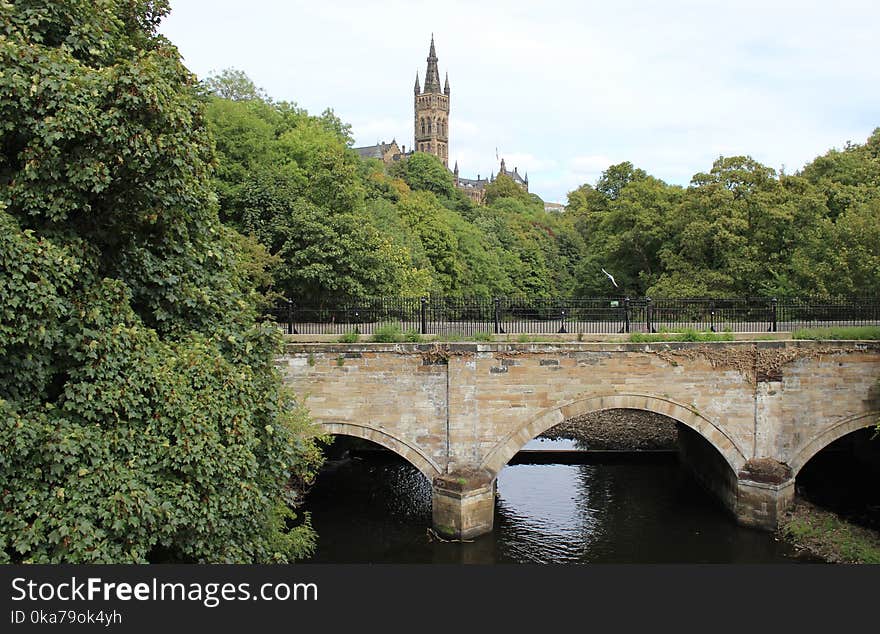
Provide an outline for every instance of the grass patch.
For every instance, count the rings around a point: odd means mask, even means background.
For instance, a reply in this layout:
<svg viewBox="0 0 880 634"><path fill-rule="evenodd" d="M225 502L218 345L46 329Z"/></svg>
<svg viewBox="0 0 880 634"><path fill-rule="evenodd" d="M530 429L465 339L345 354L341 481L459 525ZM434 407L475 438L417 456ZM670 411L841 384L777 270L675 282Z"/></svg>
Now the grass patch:
<svg viewBox="0 0 880 634"><path fill-rule="evenodd" d="M395 324L381 324L376 330L372 336L372 342L387 343L401 342L403 339L403 333L399 325Z"/></svg>
<svg viewBox="0 0 880 634"><path fill-rule="evenodd" d="M418 342L423 342L424 339L417 329L409 329L403 332L398 324L382 324L376 330L372 336L371 341L381 343Z"/></svg>
<svg viewBox="0 0 880 634"><path fill-rule="evenodd" d="M784 518L780 530L782 536L800 548L805 549L829 562L838 563L880 563L880 535L875 531L851 524L833 513L799 500Z"/></svg>
<svg viewBox="0 0 880 634"><path fill-rule="evenodd" d="M403 333L403 339L408 342L422 342L423 338L421 334L415 329L409 329Z"/></svg>
<svg viewBox="0 0 880 634"><path fill-rule="evenodd" d="M815 340L880 340L880 326L855 326L853 327L839 327L817 328L800 329L793 332L792 339Z"/></svg>
<svg viewBox="0 0 880 634"><path fill-rule="evenodd" d="M698 331L693 329L685 329L680 332L674 333L661 332L657 333L631 333L629 337L629 341L635 343L674 342L702 342L725 341L734 341L733 333L727 332Z"/></svg>
<svg viewBox="0 0 880 634"><path fill-rule="evenodd" d="M353 331L343 334L339 339L339 343L354 343L358 342L360 336L357 331Z"/></svg>
<svg viewBox="0 0 880 634"><path fill-rule="evenodd" d="M493 337L491 333L487 332L480 331L473 334L473 338L475 341L486 342L491 342Z"/></svg>

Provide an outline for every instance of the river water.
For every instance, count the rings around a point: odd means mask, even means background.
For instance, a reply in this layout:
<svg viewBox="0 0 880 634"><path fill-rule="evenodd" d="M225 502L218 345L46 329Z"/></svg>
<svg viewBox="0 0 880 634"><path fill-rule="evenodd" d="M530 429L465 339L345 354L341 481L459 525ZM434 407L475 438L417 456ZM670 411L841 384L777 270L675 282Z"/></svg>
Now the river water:
<svg viewBox="0 0 880 634"><path fill-rule="evenodd" d="M444 543L431 538L431 483L412 466L389 452L372 452L338 463L320 475L306 498L304 510L309 511L318 536L318 549L309 562L332 563L742 563L805 561L791 546L769 533L741 527L682 469L674 454L618 455L584 454L563 459L521 453L498 475L494 531L469 543Z"/></svg>

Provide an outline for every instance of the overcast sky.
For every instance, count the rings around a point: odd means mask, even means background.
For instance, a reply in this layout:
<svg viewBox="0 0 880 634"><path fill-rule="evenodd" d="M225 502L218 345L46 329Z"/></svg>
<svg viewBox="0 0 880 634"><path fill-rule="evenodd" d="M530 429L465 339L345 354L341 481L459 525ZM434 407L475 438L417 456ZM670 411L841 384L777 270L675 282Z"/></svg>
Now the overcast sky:
<svg viewBox="0 0 880 634"><path fill-rule="evenodd" d="M530 188L547 201L565 202L567 192L585 182L593 184L606 166L627 160L670 183L687 184L694 173L708 170L717 157L744 154L790 174L827 149L864 141L880 123L880 3L875 0L715 1L704 0L625 1L414 1L171 0L172 12L160 30L177 45L187 66L201 78L229 67L244 71L276 100L293 101L316 115L328 106L352 126L357 146L395 139L409 148L413 142L413 85L417 71L423 85L430 37L434 34L441 76L448 71L451 87L450 166L457 158L463 177L485 176L497 169L496 148L509 167L529 172Z"/></svg>

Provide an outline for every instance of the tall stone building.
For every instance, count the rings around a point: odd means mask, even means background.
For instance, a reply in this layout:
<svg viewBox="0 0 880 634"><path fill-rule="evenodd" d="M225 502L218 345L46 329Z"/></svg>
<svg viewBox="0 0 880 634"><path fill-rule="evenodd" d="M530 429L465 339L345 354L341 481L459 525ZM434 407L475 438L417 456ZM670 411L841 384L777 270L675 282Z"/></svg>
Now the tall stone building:
<svg viewBox="0 0 880 634"><path fill-rule="evenodd" d="M432 34L427 63L427 68L424 78L424 88L421 87L417 70L414 88L414 142L410 154L406 152L406 146L398 147L395 141L388 143L381 142L376 145L354 148L362 158L377 158L383 160L386 164L403 159L415 152L424 152L437 157L449 170L449 136L450 90L448 72L442 90L434 39ZM456 187L477 204L484 202L486 186L495 180L494 172L489 178L481 178L479 173L475 179L460 177L457 160L452 171ZM519 186L528 191L528 175L521 176L515 166L512 172L508 170L502 157L498 173L512 178Z"/></svg>
<svg viewBox="0 0 880 634"><path fill-rule="evenodd" d="M414 89L414 120L415 140L414 151L424 152L434 155L448 168L448 121L450 109L450 87L447 73L444 87L441 93L438 63L433 36L432 34L427 64L424 90L420 88L418 72L416 74Z"/></svg>

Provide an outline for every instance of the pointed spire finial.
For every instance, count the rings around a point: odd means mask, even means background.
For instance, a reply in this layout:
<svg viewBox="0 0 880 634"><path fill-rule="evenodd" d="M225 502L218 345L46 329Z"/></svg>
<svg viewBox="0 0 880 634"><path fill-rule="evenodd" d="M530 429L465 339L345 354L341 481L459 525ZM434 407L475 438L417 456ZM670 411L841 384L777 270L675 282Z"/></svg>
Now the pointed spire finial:
<svg viewBox="0 0 880 634"><path fill-rule="evenodd" d="M416 76L414 90L415 94L418 95L420 91L419 74L417 69L416 74Z"/></svg>
<svg viewBox="0 0 880 634"><path fill-rule="evenodd" d="M446 72L445 76L445 80L444 93L448 96L450 93L450 87L449 83L448 72Z"/></svg>
<svg viewBox="0 0 880 634"><path fill-rule="evenodd" d="M441 93L438 67L437 63L438 59L436 55L434 40L432 33L429 55L427 59L427 69L425 77L424 93Z"/></svg>

